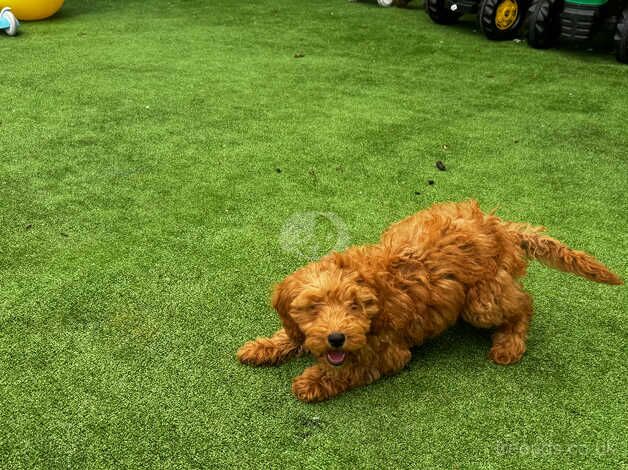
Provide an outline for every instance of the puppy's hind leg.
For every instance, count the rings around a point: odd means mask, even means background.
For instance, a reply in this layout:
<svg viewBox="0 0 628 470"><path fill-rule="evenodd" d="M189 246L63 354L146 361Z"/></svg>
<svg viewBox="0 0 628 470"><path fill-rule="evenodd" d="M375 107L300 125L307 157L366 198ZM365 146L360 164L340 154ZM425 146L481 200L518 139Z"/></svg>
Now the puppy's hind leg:
<svg viewBox="0 0 628 470"><path fill-rule="evenodd" d="M532 299L523 289L517 281L505 275L492 282L480 284L469 290L467 297L467 304L462 315L465 321L475 326L483 328L495 328L492 338L492 346L488 357L494 362L501 365L513 364L520 360L526 349L527 334L532 314Z"/></svg>
<svg viewBox="0 0 628 470"><path fill-rule="evenodd" d="M258 338L244 344L237 352L237 357L240 362L251 365L275 365L285 361L291 357L295 356L301 352L301 345L294 342L287 334L283 328L269 338Z"/></svg>
<svg viewBox="0 0 628 470"><path fill-rule="evenodd" d="M508 294L501 299L501 305L505 313L503 323L497 327L492 337L492 347L489 354L490 359L497 364L506 365L514 363L519 361L523 355L526 349L526 343L529 326L533 311L532 308L532 300L529 294L525 292L519 284L513 282L513 288L507 290Z"/></svg>

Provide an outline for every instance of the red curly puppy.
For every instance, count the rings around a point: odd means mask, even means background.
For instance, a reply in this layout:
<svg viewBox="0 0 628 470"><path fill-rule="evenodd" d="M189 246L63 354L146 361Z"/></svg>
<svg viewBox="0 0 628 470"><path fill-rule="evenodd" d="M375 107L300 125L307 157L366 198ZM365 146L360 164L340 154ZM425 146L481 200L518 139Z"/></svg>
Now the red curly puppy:
<svg viewBox="0 0 628 470"><path fill-rule="evenodd" d="M489 357L497 364L511 364L520 360L526 349L526 339L532 312L532 301L519 282L525 271L529 259L536 259L552 267L607 284L622 284L621 280L593 257L583 252L573 250L557 240L542 234L543 228L503 221L492 214L484 214L475 201L436 205L392 225L382 236L378 244L351 248L342 253L333 253L300 269L283 280L275 289L272 302L284 326L270 338L259 338L242 346L236 355L242 363L273 366L305 350L315 356L317 364L308 368L294 380L292 388L297 398L308 402L324 400L402 369L411 358L411 348L441 333L461 319L477 327L494 329Z"/></svg>

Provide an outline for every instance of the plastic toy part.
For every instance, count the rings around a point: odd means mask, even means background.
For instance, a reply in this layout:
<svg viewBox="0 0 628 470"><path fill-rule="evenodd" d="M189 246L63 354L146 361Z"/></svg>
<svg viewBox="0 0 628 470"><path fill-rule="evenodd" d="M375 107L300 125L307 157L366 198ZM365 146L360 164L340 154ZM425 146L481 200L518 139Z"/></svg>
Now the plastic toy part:
<svg viewBox="0 0 628 470"><path fill-rule="evenodd" d="M428 14L433 21L440 24L454 24L465 14L476 14L480 29L488 39L503 40L515 38L518 34L523 22L527 0L425 0L424 5Z"/></svg>
<svg viewBox="0 0 628 470"><path fill-rule="evenodd" d="M0 12L0 30L3 30L7 35L11 36L15 36L18 28L20 24L19 22L9 7L4 7Z"/></svg>
<svg viewBox="0 0 628 470"><path fill-rule="evenodd" d="M45 19L53 15L62 7L64 0L0 0L0 4L10 7L17 18L24 21Z"/></svg>
<svg viewBox="0 0 628 470"><path fill-rule="evenodd" d="M511 39L516 37L523 22L523 18L527 7L524 0L482 0L478 12L478 20L480 28L485 35L490 39L497 40Z"/></svg>
<svg viewBox="0 0 628 470"><path fill-rule="evenodd" d="M449 4L449 2L445 0L425 0L424 5L426 11L431 19L436 23L446 25L456 23L464 13L464 10L456 3Z"/></svg>
<svg viewBox="0 0 628 470"><path fill-rule="evenodd" d="M537 0L532 3L528 12L527 23L527 34L528 44L535 48L542 49L552 47L557 42L560 35L560 5L558 0Z"/></svg>
<svg viewBox="0 0 628 470"><path fill-rule="evenodd" d="M609 38L614 33L615 48L618 61L628 63L628 0L534 0L529 9L526 23L527 37L529 45L535 48L547 48L556 45L559 41L572 42L578 42L591 41L601 33L608 34Z"/></svg>

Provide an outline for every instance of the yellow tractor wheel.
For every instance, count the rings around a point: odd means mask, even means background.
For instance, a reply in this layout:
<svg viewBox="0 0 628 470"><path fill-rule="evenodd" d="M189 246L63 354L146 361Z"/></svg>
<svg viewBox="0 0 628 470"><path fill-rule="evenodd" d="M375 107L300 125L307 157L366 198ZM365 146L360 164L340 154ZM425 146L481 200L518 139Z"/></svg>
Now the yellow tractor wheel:
<svg viewBox="0 0 628 470"><path fill-rule="evenodd" d="M527 7L524 3L524 0L482 0L479 8L478 17L480 28L489 39L499 40L510 39L516 37L522 24Z"/></svg>

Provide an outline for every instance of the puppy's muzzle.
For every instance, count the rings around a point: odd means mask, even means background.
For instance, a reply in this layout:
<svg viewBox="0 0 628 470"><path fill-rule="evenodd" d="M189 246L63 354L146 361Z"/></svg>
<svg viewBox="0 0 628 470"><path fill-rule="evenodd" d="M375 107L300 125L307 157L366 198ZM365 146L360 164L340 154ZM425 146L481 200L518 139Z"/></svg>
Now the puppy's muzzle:
<svg viewBox="0 0 628 470"><path fill-rule="evenodd" d="M342 347L345 342L345 335L342 333L338 332L334 332L330 334L329 334L327 339L330 346L334 348L338 348Z"/></svg>

